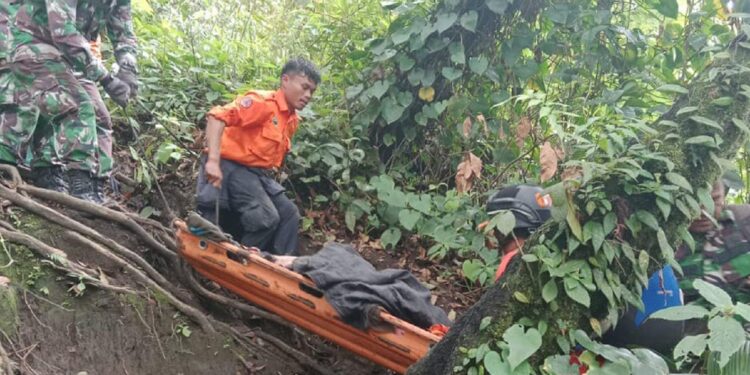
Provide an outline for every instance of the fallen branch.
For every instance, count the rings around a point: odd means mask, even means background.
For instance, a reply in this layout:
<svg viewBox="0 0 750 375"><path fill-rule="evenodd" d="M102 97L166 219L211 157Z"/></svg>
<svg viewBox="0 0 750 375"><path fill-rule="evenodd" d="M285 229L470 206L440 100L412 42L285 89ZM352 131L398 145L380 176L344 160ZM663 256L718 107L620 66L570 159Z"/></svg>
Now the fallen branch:
<svg viewBox="0 0 750 375"><path fill-rule="evenodd" d="M15 166L6 164L0 164L0 172L4 172L10 176L10 185L11 189L15 189L20 186L24 185L24 182L20 175L20 174Z"/></svg>
<svg viewBox="0 0 750 375"><path fill-rule="evenodd" d="M157 241L142 227L123 213L73 197L67 194L28 185L20 186L20 190L25 191L33 196L61 204L73 209L91 214L121 224L136 234L150 247L158 252L163 256L172 261L176 260L176 255L174 251L170 250L161 243Z"/></svg>
<svg viewBox="0 0 750 375"><path fill-rule="evenodd" d="M153 288L163 294L177 310L189 317L201 327L205 331L209 333L215 333L215 330L204 313L178 299L171 293L145 274L140 270L121 258L96 243L74 231L66 231L64 235L77 242L90 248L113 261L122 267L127 269L132 275L143 283Z"/></svg>

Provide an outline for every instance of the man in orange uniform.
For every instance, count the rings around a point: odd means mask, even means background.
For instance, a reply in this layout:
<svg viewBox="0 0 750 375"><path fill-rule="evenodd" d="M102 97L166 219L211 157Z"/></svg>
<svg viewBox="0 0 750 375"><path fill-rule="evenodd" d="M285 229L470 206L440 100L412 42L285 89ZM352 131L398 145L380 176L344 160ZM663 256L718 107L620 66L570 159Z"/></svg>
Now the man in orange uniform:
<svg viewBox="0 0 750 375"><path fill-rule="evenodd" d="M246 246L251 246L275 254L296 254L298 234L300 214L292 201L283 194L285 189L273 179L273 172L279 168L291 146L291 140L298 127L297 111L302 110L309 102L320 81L320 74L314 64L304 59L299 58L288 61L282 69L279 89L275 92L251 91L227 105L213 108L207 115L207 152L198 179L197 207L202 216L215 223Z"/></svg>

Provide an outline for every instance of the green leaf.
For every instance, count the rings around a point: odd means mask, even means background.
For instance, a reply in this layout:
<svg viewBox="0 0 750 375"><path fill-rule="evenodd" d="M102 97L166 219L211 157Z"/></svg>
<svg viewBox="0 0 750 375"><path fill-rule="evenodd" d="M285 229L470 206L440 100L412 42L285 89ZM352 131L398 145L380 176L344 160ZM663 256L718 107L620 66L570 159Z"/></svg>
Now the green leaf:
<svg viewBox="0 0 750 375"><path fill-rule="evenodd" d="M659 0L659 2L656 6L657 11L663 15L670 18L677 18L678 14L678 9L679 9L678 5L677 0Z"/></svg>
<svg viewBox="0 0 750 375"><path fill-rule="evenodd" d="M709 136L704 135L700 135L698 136L690 137L684 141L685 144L689 144L702 145L710 147L716 147L716 143L714 138Z"/></svg>
<svg viewBox="0 0 750 375"><path fill-rule="evenodd" d="M668 262L674 259L674 251L672 247L669 243L664 232L660 227L657 231L657 239L661 252L663 258Z"/></svg>
<svg viewBox="0 0 750 375"><path fill-rule="evenodd" d="M482 319L480 323L480 331L482 331L488 327L491 323L492 322L492 318L491 316L487 316Z"/></svg>
<svg viewBox="0 0 750 375"><path fill-rule="evenodd" d="M355 97L363 91L363 87L362 83L357 85L351 86L346 89L346 97L347 99L351 99Z"/></svg>
<svg viewBox="0 0 750 375"><path fill-rule="evenodd" d="M421 219L421 215L419 212L407 209L399 211L399 220L402 226L406 229L410 231L414 230L416 223Z"/></svg>
<svg viewBox="0 0 750 375"><path fill-rule="evenodd" d="M674 352L674 358L681 358L686 356L690 354L700 357L706 349L707 344L707 340L708 334L700 334L700 335L684 337L675 347Z"/></svg>
<svg viewBox="0 0 750 375"><path fill-rule="evenodd" d="M405 28L401 28L396 30L391 34L391 40L393 41L394 45L399 45L409 40L411 36L411 29L409 28Z"/></svg>
<svg viewBox="0 0 750 375"><path fill-rule="evenodd" d="M508 364L503 362L501 357L498 353L494 351L489 351L485 356L483 362L485 368L490 375L507 375L510 373L510 369L508 368Z"/></svg>
<svg viewBox="0 0 750 375"><path fill-rule="evenodd" d="M397 245L401 238L401 231L397 228L390 228L383 232L380 238L382 246L386 248L393 247Z"/></svg>
<svg viewBox="0 0 750 375"><path fill-rule="evenodd" d="M432 197L428 194L421 194L418 198L416 197L408 200L408 204L410 207L426 215L430 215L432 213L431 209L432 205Z"/></svg>
<svg viewBox="0 0 750 375"><path fill-rule="evenodd" d="M485 2L488 8L492 11L497 14L501 14L504 13L508 5L508 4L507 0L487 0Z"/></svg>
<svg viewBox="0 0 750 375"><path fill-rule="evenodd" d="M485 229L485 234L494 229L497 229L501 234L506 235L510 234L514 228L516 223L515 217L511 211L504 210L496 214L491 218L489 223Z"/></svg>
<svg viewBox="0 0 750 375"><path fill-rule="evenodd" d="M695 240L692 235L689 231L686 226L683 225L678 228L678 234L683 241L688 247L691 251L695 251Z"/></svg>
<svg viewBox="0 0 750 375"><path fill-rule="evenodd" d="M693 192L692 186L690 184L683 176L673 172L668 172L665 176L669 182L691 193Z"/></svg>
<svg viewBox="0 0 750 375"><path fill-rule="evenodd" d="M617 218L615 213L611 211L605 215L603 222L603 231L605 236L612 232L616 227L617 222Z"/></svg>
<svg viewBox="0 0 750 375"><path fill-rule="evenodd" d="M681 94L687 94L689 91L685 88L679 85L673 84L668 84L658 87L657 91L665 92L669 92Z"/></svg>
<svg viewBox="0 0 750 375"><path fill-rule="evenodd" d="M379 99L383 96L390 86L390 85L391 84L384 80L380 80L372 84L372 85L368 90L368 94L378 99Z"/></svg>
<svg viewBox="0 0 750 375"><path fill-rule="evenodd" d="M478 20L478 14L475 10L471 10L461 16L460 22L461 26L469 31L474 32L476 28Z"/></svg>
<svg viewBox="0 0 750 375"><path fill-rule="evenodd" d="M581 241L583 241L583 235L581 226L579 221L576 216L575 211L572 207L569 206L567 212L566 220L569 227L571 231L575 236L577 238Z"/></svg>
<svg viewBox="0 0 750 375"><path fill-rule="evenodd" d="M646 272L648 268L648 265L650 261L650 257L648 253L644 250L639 251L638 261L638 265L640 269L642 272Z"/></svg>
<svg viewBox="0 0 750 375"><path fill-rule="evenodd" d="M461 65L465 64L466 60L463 44L459 41L450 44L448 48L450 54L450 58L453 63Z"/></svg>
<svg viewBox="0 0 750 375"><path fill-rule="evenodd" d="M503 339L509 346L509 353L507 359L510 366L510 370L512 371L533 354L541 347L542 341L541 334L534 328L530 328L524 333L524 327L519 324L516 324L507 329L503 335Z"/></svg>
<svg viewBox="0 0 750 375"><path fill-rule="evenodd" d="M588 308L590 304L590 297L588 291L576 280L570 277L566 277L564 280L564 285L566 293L570 298Z"/></svg>
<svg viewBox="0 0 750 375"><path fill-rule="evenodd" d="M695 115L690 117L690 120L703 124L716 129L719 130L723 130L723 129L719 124L719 123L715 121L702 116Z"/></svg>
<svg viewBox="0 0 750 375"><path fill-rule="evenodd" d="M681 109L677 111L676 115L679 116L684 114L691 113L698 110L699 108L696 106L686 106L688 107L681 108Z"/></svg>
<svg viewBox="0 0 750 375"><path fill-rule="evenodd" d="M443 67L441 71L442 75L447 79L450 81L452 81L461 77L462 75L462 70L451 67Z"/></svg>
<svg viewBox="0 0 750 375"><path fill-rule="evenodd" d="M489 61L485 56L481 55L477 57L469 57L469 67L472 72L480 75L484 73L487 69Z"/></svg>
<svg viewBox="0 0 750 375"><path fill-rule="evenodd" d="M441 33L445 31L455 24L456 20L458 19L458 15L455 13L442 13L437 16L436 26L439 33Z"/></svg>
<svg viewBox="0 0 750 375"><path fill-rule="evenodd" d="M672 321L679 321L702 318L708 315L709 311L703 307L698 305L687 305L683 306L675 306L662 309L655 312L649 316L649 319L660 319Z"/></svg>
<svg viewBox="0 0 750 375"><path fill-rule="evenodd" d="M746 334L741 324L731 316L723 316L719 315L711 319L708 324L709 331L708 346L711 351L720 353L718 361L720 367L724 367L728 362L733 354L739 350L742 345L746 342Z"/></svg>
<svg viewBox="0 0 750 375"><path fill-rule="evenodd" d="M515 291L513 295L515 299L522 303L526 304L530 303L530 301L528 297L524 294L522 293L523 292Z"/></svg>
<svg viewBox="0 0 750 375"><path fill-rule="evenodd" d="M407 55L405 54L401 54L398 59L399 66L399 70L402 72L406 72L410 70L415 64L415 60L411 58Z"/></svg>
<svg viewBox="0 0 750 375"><path fill-rule="evenodd" d="M750 134L750 129L745 121L742 120L737 118L732 118L732 121L734 125L746 134Z"/></svg>
<svg viewBox="0 0 750 375"><path fill-rule="evenodd" d="M604 241L604 231L601 223L594 221L589 221L584 225L583 232L583 237L586 239L591 239L594 251L598 251L601 247Z"/></svg>
<svg viewBox="0 0 750 375"><path fill-rule="evenodd" d="M724 107L730 106L733 102L733 98L732 97L724 96L726 97L721 97L713 100L711 103L713 105Z"/></svg>
<svg viewBox="0 0 750 375"><path fill-rule="evenodd" d="M481 262L475 259L467 260L463 262L462 269L463 273L466 278L474 283L478 278L480 273L482 272L483 266Z"/></svg>
<svg viewBox="0 0 750 375"><path fill-rule="evenodd" d="M552 301L557 298L558 292L558 288L555 279L550 279L544 286L542 290L542 296L544 300L548 303Z"/></svg>
<svg viewBox="0 0 750 375"><path fill-rule="evenodd" d="M730 296L722 289L718 287L700 279L696 279L693 283L693 286L705 300L717 307L725 307L733 305Z"/></svg>
<svg viewBox="0 0 750 375"><path fill-rule="evenodd" d="M389 97L382 101L381 106L381 113L385 121L390 124L398 120L403 114L406 108L398 104L397 99Z"/></svg>
<svg viewBox="0 0 750 375"><path fill-rule="evenodd" d="M746 304L742 303L737 303L734 308L735 313L740 316L747 322L750 322L750 306Z"/></svg>
<svg viewBox="0 0 750 375"><path fill-rule="evenodd" d="M640 221L647 226L655 231L659 230L660 228L658 221L654 215L647 211L643 210L638 210L635 214L639 221Z"/></svg>

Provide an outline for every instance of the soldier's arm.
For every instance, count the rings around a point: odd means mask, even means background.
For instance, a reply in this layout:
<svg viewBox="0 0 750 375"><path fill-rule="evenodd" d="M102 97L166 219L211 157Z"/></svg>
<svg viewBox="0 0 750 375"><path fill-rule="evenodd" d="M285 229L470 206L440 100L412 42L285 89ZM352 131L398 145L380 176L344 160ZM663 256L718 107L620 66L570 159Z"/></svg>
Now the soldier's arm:
<svg viewBox="0 0 750 375"><path fill-rule="evenodd" d="M131 8L131 0L117 0L113 8L107 17L106 23L108 36L113 45L114 52L117 63L121 66L135 67L137 42L132 21Z"/></svg>
<svg viewBox="0 0 750 375"><path fill-rule="evenodd" d="M76 28L76 10L77 0L45 0L47 12L49 30L54 43L66 57L76 71L84 73L85 77L94 81L99 81L105 77L108 73L102 62L94 57L90 49L89 43Z"/></svg>

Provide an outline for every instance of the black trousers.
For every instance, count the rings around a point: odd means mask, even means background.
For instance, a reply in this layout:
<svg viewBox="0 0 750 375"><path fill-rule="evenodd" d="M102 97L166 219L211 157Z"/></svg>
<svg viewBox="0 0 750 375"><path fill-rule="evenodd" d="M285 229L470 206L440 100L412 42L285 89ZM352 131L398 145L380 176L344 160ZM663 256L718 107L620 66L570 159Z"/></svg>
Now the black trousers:
<svg viewBox="0 0 750 375"><path fill-rule="evenodd" d="M296 206L284 193L285 189L272 178L262 169L248 167L228 160L222 160L220 165L223 175L222 188L218 189L208 183L205 177L205 156L202 161L199 175L196 200L198 212L206 219L216 223L216 204L219 200L219 225L223 231L230 234L244 245L258 248L264 251L279 255L297 255L300 215Z"/></svg>

